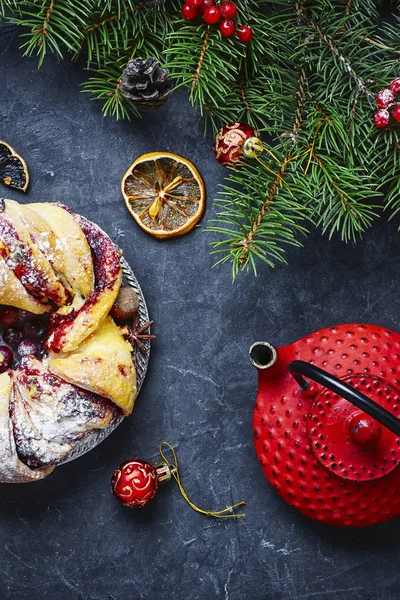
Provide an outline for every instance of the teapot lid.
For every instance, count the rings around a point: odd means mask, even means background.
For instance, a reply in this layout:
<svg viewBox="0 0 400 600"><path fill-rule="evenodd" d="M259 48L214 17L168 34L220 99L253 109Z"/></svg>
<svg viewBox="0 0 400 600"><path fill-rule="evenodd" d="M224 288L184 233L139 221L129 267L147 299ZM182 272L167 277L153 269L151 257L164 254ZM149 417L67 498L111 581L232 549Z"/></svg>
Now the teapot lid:
<svg viewBox="0 0 400 600"><path fill-rule="evenodd" d="M309 414L307 428L312 449L319 462L330 471L341 478L356 481L370 481L381 478L394 470L400 464L400 439L391 431L348 401L328 389L323 388L314 401ZM354 374L341 379L352 387L368 396L378 404L397 417L400 409L400 396L396 389L386 381L378 377L364 374Z"/></svg>

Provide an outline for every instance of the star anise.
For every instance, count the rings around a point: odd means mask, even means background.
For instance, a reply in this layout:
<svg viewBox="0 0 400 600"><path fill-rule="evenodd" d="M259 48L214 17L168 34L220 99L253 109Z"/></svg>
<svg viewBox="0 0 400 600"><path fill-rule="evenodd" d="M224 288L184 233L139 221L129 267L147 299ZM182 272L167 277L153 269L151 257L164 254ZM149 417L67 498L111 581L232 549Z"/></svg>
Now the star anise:
<svg viewBox="0 0 400 600"><path fill-rule="evenodd" d="M135 318L131 327L129 327L128 338L133 347L136 345L140 352L146 356L148 355L148 351L143 343L143 340L148 340L155 339L156 336L149 333L145 333L153 323L153 321L148 322L140 326L139 325L139 314L137 314Z"/></svg>

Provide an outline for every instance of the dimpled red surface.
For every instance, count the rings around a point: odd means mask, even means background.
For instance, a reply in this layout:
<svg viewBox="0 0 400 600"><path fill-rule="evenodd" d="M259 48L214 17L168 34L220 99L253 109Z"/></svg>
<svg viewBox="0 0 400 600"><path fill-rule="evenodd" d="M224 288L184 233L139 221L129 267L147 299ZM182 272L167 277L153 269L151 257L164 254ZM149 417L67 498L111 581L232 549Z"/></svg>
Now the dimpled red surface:
<svg viewBox="0 0 400 600"><path fill-rule="evenodd" d="M389 474L372 481L351 481L334 474L321 463L312 449L309 434L309 417L316 395L324 390L314 382L306 392L302 391L287 369L288 364L295 359L306 361L322 368L339 378L345 378L356 375L374 377L385 380L398 391L400 387L400 335L376 326L353 324L328 328L308 336L291 345L278 349L278 361L272 368L259 372L259 390L253 417L253 430L256 452L265 475L284 500L304 514L319 521L335 525L352 526L363 526L385 521L400 514L400 472L397 467ZM374 396L374 400L388 408L378 396ZM393 405L391 411L395 414Z"/></svg>

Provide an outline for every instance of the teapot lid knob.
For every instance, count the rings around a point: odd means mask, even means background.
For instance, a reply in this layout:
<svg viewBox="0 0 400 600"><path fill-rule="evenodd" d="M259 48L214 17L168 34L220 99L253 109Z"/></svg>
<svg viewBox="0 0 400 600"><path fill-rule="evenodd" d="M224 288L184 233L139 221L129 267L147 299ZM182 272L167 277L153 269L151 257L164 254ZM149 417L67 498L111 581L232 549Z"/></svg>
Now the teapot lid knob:
<svg viewBox="0 0 400 600"><path fill-rule="evenodd" d="M358 446L373 450L376 446L382 433L382 426L374 419L368 415L360 411L354 414L350 419L348 423L348 430L351 438Z"/></svg>

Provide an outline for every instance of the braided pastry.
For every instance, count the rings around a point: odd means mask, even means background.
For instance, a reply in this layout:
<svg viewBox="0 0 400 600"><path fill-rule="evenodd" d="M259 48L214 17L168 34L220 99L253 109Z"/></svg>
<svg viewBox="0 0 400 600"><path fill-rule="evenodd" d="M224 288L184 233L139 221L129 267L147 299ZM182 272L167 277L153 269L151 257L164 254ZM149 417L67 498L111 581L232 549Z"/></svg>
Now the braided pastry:
<svg viewBox="0 0 400 600"><path fill-rule="evenodd" d="M127 339L127 329L116 325L108 314L118 294L122 279L120 252L104 232L83 217L72 213L63 205L46 203L21 205L13 200L0 200L0 303L39 315L50 312L42 357L27 356L22 358L19 364L0 375L0 482L23 482L41 479L50 473L73 449L82 439L96 430L105 428L122 415L131 414L136 396L136 373L132 358L132 348Z"/></svg>

